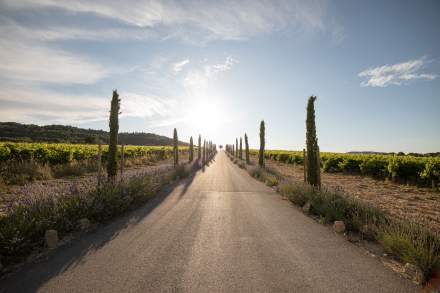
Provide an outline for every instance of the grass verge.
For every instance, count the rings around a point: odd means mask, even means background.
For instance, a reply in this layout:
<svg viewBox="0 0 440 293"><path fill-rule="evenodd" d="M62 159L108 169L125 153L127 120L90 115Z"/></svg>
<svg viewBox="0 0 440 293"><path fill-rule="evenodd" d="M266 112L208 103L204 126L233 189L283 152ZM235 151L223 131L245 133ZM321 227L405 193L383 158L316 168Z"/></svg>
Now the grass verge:
<svg viewBox="0 0 440 293"><path fill-rule="evenodd" d="M296 205L302 207L308 204L307 212L320 218L322 223L331 223L338 220L344 221L347 231L361 234L366 239L376 241L383 246L386 251L402 262L415 265L422 271L425 282L429 280L434 273L440 269L440 239L438 235L415 223L393 219L380 210L366 203L344 194L332 192L324 189L318 190L306 184L287 181L279 174L270 169L253 166L247 168L250 175L270 186L277 186L277 191Z"/></svg>
<svg viewBox="0 0 440 293"><path fill-rule="evenodd" d="M44 248L44 234L47 229L56 229L61 238L68 233L78 229L79 219L86 218L95 223L105 222L114 217L136 208L145 203L157 193L160 189L174 180L186 177L201 166L197 162L190 164L183 164L172 170L145 176L133 177L123 182L105 185L87 194L81 194L74 196L29 199L26 203L16 207L6 215L0 217L0 254L2 264L6 266L23 261L31 252Z"/></svg>

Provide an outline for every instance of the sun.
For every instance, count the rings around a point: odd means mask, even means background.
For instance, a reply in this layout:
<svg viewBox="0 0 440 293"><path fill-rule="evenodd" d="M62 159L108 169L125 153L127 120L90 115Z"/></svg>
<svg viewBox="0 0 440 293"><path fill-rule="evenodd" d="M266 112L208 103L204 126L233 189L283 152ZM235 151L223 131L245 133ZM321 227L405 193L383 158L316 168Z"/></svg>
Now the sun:
<svg viewBox="0 0 440 293"><path fill-rule="evenodd" d="M205 135L214 135L213 131L218 131L218 129L223 122L226 118L225 114L221 106L217 103L212 103L203 102L193 105L189 110L187 116L187 120L193 129Z"/></svg>

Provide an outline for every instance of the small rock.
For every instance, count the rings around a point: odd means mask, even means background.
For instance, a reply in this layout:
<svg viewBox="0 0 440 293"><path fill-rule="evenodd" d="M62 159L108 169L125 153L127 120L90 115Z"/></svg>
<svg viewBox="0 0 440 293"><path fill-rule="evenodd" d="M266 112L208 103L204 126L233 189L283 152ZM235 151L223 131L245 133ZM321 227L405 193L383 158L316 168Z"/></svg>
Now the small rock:
<svg viewBox="0 0 440 293"><path fill-rule="evenodd" d="M53 249L57 247L58 241L58 234L56 230L47 230L45 233L45 239L46 245L49 249Z"/></svg>
<svg viewBox="0 0 440 293"><path fill-rule="evenodd" d="M304 206L302 208L303 212L308 213L310 212L311 205L310 202L306 202Z"/></svg>
<svg viewBox="0 0 440 293"><path fill-rule="evenodd" d="M87 218L83 218L79 220L79 224L81 232L82 231L88 231L90 227L90 222Z"/></svg>
<svg viewBox="0 0 440 293"><path fill-rule="evenodd" d="M342 221L335 221L333 227L335 232L340 233L346 232L345 231L345 223Z"/></svg>
<svg viewBox="0 0 440 293"><path fill-rule="evenodd" d="M422 284L424 281L424 277L423 273L419 267L409 263L406 263L404 267L405 273L406 274L413 280L415 280L417 283Z"/></svg>

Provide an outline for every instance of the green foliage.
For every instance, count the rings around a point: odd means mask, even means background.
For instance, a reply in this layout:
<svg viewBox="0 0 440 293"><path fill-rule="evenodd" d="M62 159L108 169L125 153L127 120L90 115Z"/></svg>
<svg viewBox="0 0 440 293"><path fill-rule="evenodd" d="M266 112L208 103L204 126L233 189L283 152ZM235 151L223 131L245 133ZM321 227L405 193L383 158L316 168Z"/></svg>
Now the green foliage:
<svg viewBox="0 0 440 293"><path fill-rule="evenodd" d="M113 90L113 96L111 102L110 116L109 121L110 134L109 145L109 149L107 163L107 173L109 180L113 180L117 173L117 156L116 158L117 152L118 137L119 125L119 119L120 101L119 96L116 90Z"/></svg>
<svg viewBox="0 0 440 293"><path fill-rule="evenodd" d="M238 159L239 157L239 151L238 144L238 140L236 137L236 149L235 147L236 151L235 154Z"/></svg>
<svg viewBox="0 0 440 293"><path fill-rule="evenodd" d="M201 160L201 150L202 152L201 145L201 135L199 135L198 140L198 160Z"/></svg>
<svg viewBox="0 0 440 293"><path fill-rule="evenodd" d="M378 178L385 178L387 175L387 170L388 162L375 158L367 158L369 159L362 160L359 166L360 171L362 175L366 175Z"/></svg>
<svg viewBox="0 0 440 293"><path fill-rule="evenodd" d="M304 184L302 185L298 184L294 184L286 181L281 184L280 183L279 193L287 197L293 203L302 207L303 206L309 201L310 195L312 192L312 188L308 185Z"/></svg>
<svg viewBox="0 0 440 293"><path fill-rule="evenodd" d="M194 154L193 139L191 135L190 139L189 154L189 162L192 162L193 160Z"/></svg>
<svg viewBox="0 0 440 293"><path fill-rule="evenodd" d="M404 222L394 222L389 225L382 226L378 234L378 240L385 249L388 252L396 256L402 261L416 265L422 270L426 279L429 279L433 273L440 269L440 239L431 232L424 228L412 223Z"/></svg>
<svg viewBox="0 0 440 293"><path fill-rule="evenodd" d="M23 124L11 122L0 122L0 141L27 142L38 142L82 144L100 144L98 143L108 144L109 140L109 132L101 130L84 129L71 126L57 125L51 125L41 126L29 124ZM128 133L121 132L118 137L119 143L127 145L167 146L172 146L172 139L167 137L151 133L135 132ZM179 144L183 146L186 143L180 142ZM0 152L0 161L2 161L2 155Z"/></svg>
<svg viewBox="0 0 440 293"><path fill-rule="evenodd" d="M242 156L242 138L240 137L239 152L239 158L242 159L243 159Z"/></svg>
<svg viewBox="0 0 440 293"><path fill-rule="evenodd" d="M334 157L335 158L331 157L333 158L329 158L323 162L323 171L326 172L332 173L333 172L338 172L342 171L340 165L340 164L343 160L342 158Z"/></svg>
<svg viewBox="0 0 440 293"><path fill-rule="evenodd" d="M175 167L178 166L179 162L179 158L178 143L178 139L177 130L178 129L174 128L173 135L173 153L174 165Z"/></svg>
<svg viewBox="0 0 440 293"><path fill-rule="evenodd" d="M350 158L344 158L338 165L339 169L347 173L359 174L360 172L360 167L361 161L356 159Z"/></svg>
<svg viewBox="0 0 440 293"><path fill-rule="evenodd" d="M29 199L26 203L16 206L6 214L0 217L0 252L3 264L8 265L24 260L28 255L36 249L41 249L44 244L44 234L47 229L56 229L61 237L72 231L78 229L78 221L82 218L87 218L93 222L103 222L134 208L146 202L158 192L160 188L169 183L174 179L186 177L198 164L185 164L175 169L139 177L134 177L119 184L108 184L87 194L80 194L73 196L66 196Z"/></svg>
<svg viewBox="0 0 440 293"><path fill-rule="evenodd" d="M260 140L259 159L259 165L260 167L264 167L265 146L265 123L263 119L260 123Z"/></svg>
<svg viewBox="0 0 440 293"><path fill-rule="evenodd" d="M367 236L377 240L388 252L397 257L402 261L416 265L421 268L425 278L429 279L433 273L440 269L440 238L435 234L420 225L411 222L392 220L380 210L368 204L351 197L342 194L326 191L317 190L308 185L285 181L279 185L279 192L287 197L296 205L303 206L306 202L310 203L310 213L320 217L324 223L333 223L333 221L340 220L344 222L348 231L364 233L369 233ZM258 168L249 169L250 174L261 181L266 182L269 170ZM368 231L365 231L365 227L368 227Z"/></svg>
<svg viewBox="0 0 440 293"><path fill-rule="evenodd" d="M13 162L3 163L0 168L0 176L3 182L9 185L22 185L29 181L40 180L44 180L51 179L54 175L50 167L46 164L40 164L34 161L15 161Z"/></svg>
<svg viewBox="0 0 440 293"><path fill-rule="evenodd" d="M433 180L437 183L440 179L440 157L428 157L409 155L399 156L384 154L345 153L339 153L321 152L321 160L323 164L323 170L326 172L342 172L366 175L378 178L393 178L397 180L413 182L423 186L431 186ZM303 164L303 156L302 151L294 151L266 150L265 155L266 158L282 162L289 163ZM260 153L256 150L250 150L251 154L256 155Z"/></svg>
<svg viewBox="0 0 440 293"><path fill-rule="evenodd" d="M319 150L318 143L316 135L315 114L314 105L316 98L315 96L311 96L308 101L307 108L306 131L306 137L307 159L307 176L306 176L308 184L315 186L320 186L320 166L318 166L318 162Z"/></svg>
<svg viewBox="0 0 440 293"><path fill-rule="evenodd" d="M246 163L249 164L250 162L250 157L249 146L247 134L245 133L244 137L245 139L245 151Z"/></svg>

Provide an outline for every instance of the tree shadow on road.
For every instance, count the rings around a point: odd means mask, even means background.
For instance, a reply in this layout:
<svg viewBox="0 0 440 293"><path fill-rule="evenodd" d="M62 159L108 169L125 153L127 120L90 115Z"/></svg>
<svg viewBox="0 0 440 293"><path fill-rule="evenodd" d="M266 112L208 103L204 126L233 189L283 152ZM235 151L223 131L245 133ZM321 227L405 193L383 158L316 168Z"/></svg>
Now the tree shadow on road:
<svg viewBox="0 0 440 293"><path fill-rule="evenodd" d="M86 256L97 251L103 247L109 242L114 239L123 231L139 223L160 205L174 190L182 185L185 191L190 186L194 178L195 174L192 176L171 184L163 188L159 193L143 206L122 216L114 219L110 222L99 226L96 230L85 234L77 234L76 237L65 245L45 255L44 259L23 265L20 269L0 279L0 292L34 292L51 279L62 273L79 265L84 262Z"/></svg>

